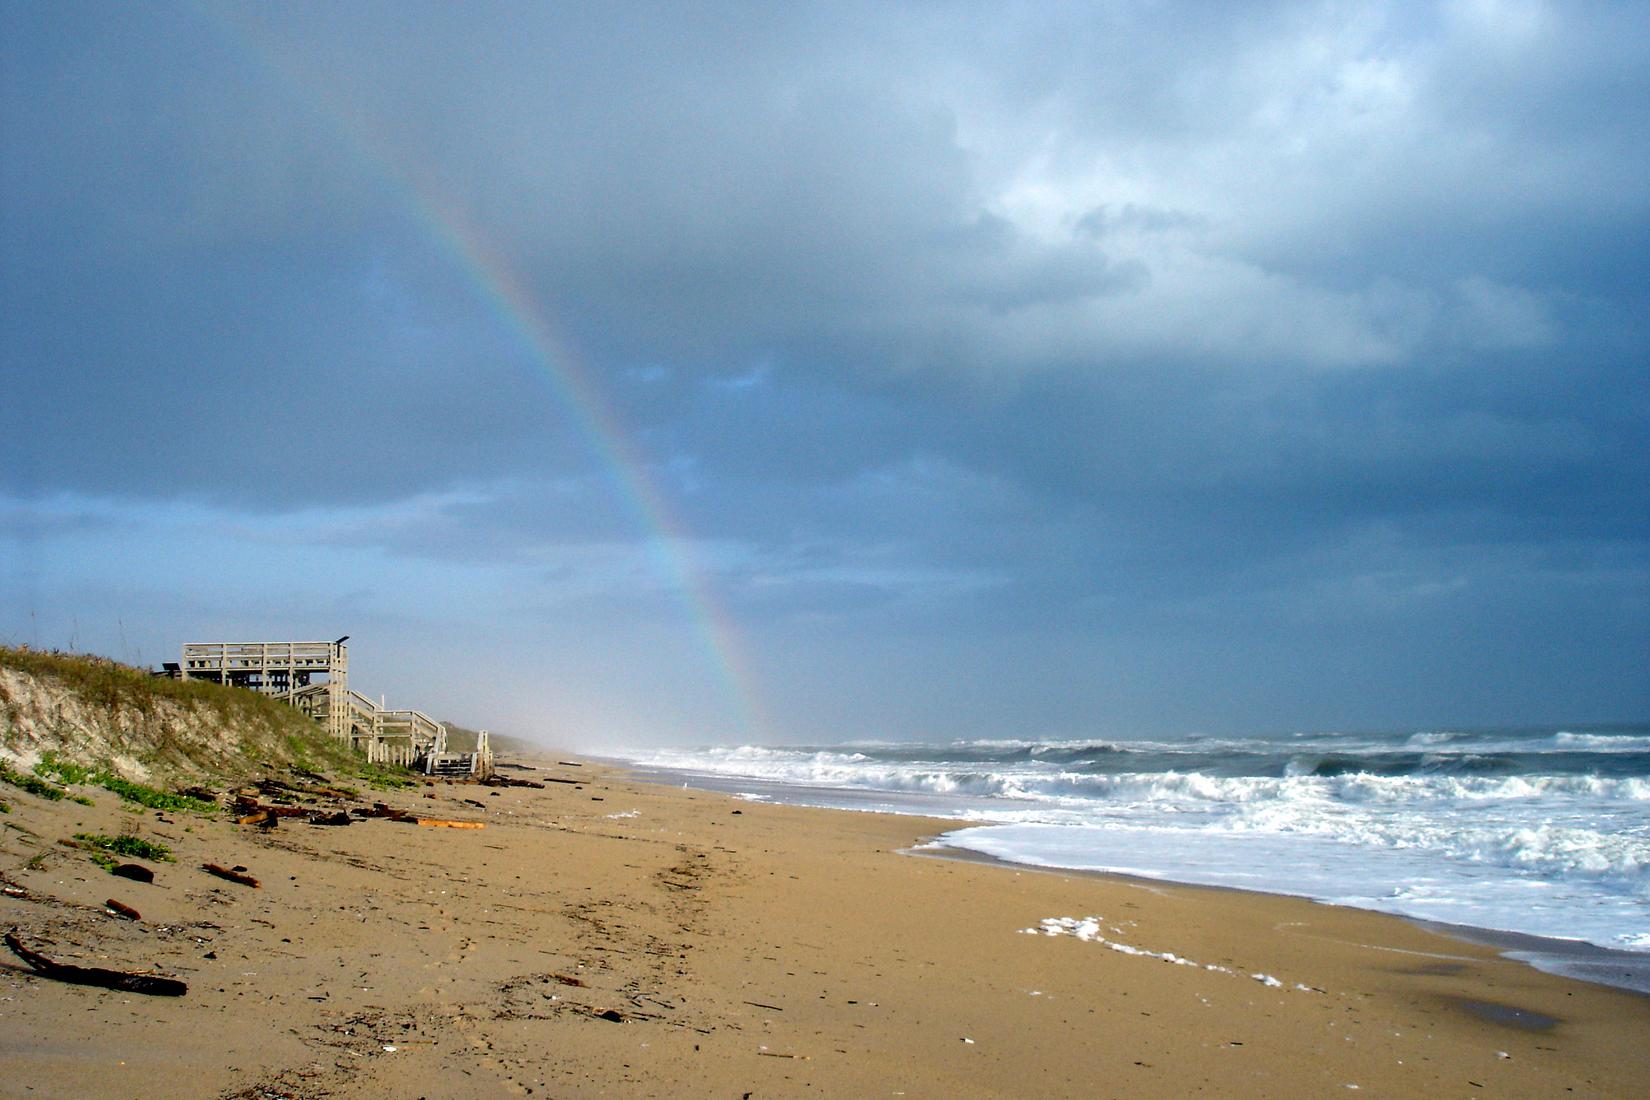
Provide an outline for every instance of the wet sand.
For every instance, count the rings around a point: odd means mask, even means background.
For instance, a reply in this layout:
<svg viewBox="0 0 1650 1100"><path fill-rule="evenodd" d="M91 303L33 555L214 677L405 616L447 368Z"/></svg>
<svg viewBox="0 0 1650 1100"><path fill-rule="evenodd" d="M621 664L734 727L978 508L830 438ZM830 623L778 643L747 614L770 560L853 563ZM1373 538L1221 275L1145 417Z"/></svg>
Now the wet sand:
<svg viewBox="0 0 1650 1100"><path fill-rule="evenodd" d="M543 789L448 784L368 797L427 816L485 824L483 829L426 828L380 819L332 828L285 821L269 833L216 818L131 812L100 791L92 808L1 790L13 813L0 817L0 924L62 963L159 972L188 982L184 998L155 998L46 981L6 955L0 973L0 1096L466 1097L471 1096L1189 1096L1628 1096L1650 1078L1650 999L1551 975L1395 918L1292 899L901 854L956 822L737 801L722 794L639 782L608 766L555 764L508 774L547 782ZM126 831L172 845L177 863L155 863L154 885L114 878L59 841L78 832ZM1103 942L1025 932L1049 918L1093 917ZM202 862L244 866L262 882L256 890L200 871ZM136 923L106 913L111 897L140 911Z"/></svg>

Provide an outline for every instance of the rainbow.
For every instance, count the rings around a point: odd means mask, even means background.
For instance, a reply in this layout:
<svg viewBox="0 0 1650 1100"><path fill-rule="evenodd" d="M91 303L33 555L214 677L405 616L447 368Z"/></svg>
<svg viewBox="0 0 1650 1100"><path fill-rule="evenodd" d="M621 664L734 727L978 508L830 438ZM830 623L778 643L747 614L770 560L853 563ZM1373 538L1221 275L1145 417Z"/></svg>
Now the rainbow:
<svg viewBox="0 0 1650 1100"><path fill-rule="evenodd" d="M744 740L760 739L769 727L750 661L736 625L691 552L693 539L683 521L660 491L651 470L616 417L579 353L553 326L548 313L481 230L422 173L379 138L372 127L345 104L318 94L324 82L284 57L266 35L229 10L190 3L190 7L232 53L246 57L287 96L304 106L336 135L363 166L390 185L414 223L466 278L479 298L510 332L527 354L535 383L542 387L595 456L619 504L645 540L653 566L679 600L742 728L737 735Z"/></svg>

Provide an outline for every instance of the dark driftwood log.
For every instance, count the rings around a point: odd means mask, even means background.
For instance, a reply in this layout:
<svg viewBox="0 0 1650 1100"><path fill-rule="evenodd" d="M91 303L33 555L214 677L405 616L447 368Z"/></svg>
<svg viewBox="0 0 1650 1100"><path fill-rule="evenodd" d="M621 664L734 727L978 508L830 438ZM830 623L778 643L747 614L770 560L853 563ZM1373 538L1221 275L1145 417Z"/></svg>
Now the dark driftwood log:
<svg viewBox="0 0 1650 1100"><path fill-rule="evenodd" d="M117 876L144 883L152 883L154 879L154 873L151 869L135 863L127 863L119 865L112 869L111 873Z"/></svg>
<svg viewBox="0 0 1650 1100"><path fill-rule="evenodd" d="M57 963L23 946L14 929L5 935L5 943L15 955L26 963L40 976L72 984L86 985L156 996L183 996L187 991L186 983L175 979L95 968L89 968Z"/></svg>
<svg viewBox="0 0 1650 1100"><path fill-rule="evenodd" d="M255 888L260 888L259 880L250 875L211 863L202 863L202 869L215 876Z"/></svg>

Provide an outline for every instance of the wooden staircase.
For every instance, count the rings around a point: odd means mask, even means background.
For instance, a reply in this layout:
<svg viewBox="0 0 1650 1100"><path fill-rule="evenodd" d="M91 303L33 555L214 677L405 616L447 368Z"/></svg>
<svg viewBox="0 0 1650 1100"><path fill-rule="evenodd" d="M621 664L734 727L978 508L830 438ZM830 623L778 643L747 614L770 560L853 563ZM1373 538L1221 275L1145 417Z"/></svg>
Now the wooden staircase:
<svg viewBox="0 0 1650 1100"><path fill-rule="evenodd" d="M426 760L426 774L435 777L458 778L467 778L477 771L477 753L432 753Z"/></svg>

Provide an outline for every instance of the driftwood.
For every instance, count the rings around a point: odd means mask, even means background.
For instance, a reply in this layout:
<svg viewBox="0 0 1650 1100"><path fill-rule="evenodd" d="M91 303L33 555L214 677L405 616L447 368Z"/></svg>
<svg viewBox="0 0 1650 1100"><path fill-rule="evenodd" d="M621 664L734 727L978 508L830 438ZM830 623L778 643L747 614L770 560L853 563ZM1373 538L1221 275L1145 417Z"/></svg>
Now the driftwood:
<svg viewBox="0 0 1650 1100"><path fill-rule="evenodd" d="M57 963L25 947L14 929L5 935L4 940L12 952L40 976L72 984L85 985L156 996L183 996L187 991L186 983L176 979Z"/></svg>
<svg viewBox="0 0 1650 1100"><path fill-rule="evenodd" d="M484 829L486 824L479 822L474 822L442 819L416 818L416 824L420 826L466 829Z"/></svg>
<svg viewBox="0 0 1650 1100"><path fill-rule="evenodd" d="M311 808L289 805L272 805L260 803L257 798L243 794L235 796L235 810L245 816L270 815L281 817L292 817L305 816L312 812Z"/></svg>
<svg viewBox="0 0 1650 1100"><path fill-rule="evenodd" d="M213 863L202 863L201 868L209 873L221 878L259 889L260 881L254 877L239 870L229 869Z"/></svg>
<svg viewBox="0 0 1650 1100"><path fill-rule="evenodd" d="M357 797L352 792L340 789L326 787L304 788L302 793L337 800L342 800Z"/></svg>
<svg viewBox="0 0 1650 1100"><path fill-rule="evenodd" d="M326 786L300 787L272 779L264 778L257 783L257 788L266 795L295 795L336 799L344 799L355 797L349 792Z"/></svg>
<svg viewBox="0 0 1650 1100"><path fill-rule="evenodd" d="M303 792L296 788L276 780L265 778L257 782L256 789L264 795L288 797Z"/></svg>
<svg viewBox="0 0 1650 1100"><path fill-rule="evenodd" d="M370 808L357 806L350 809L351 813L364 818L381 818L400 821L409 820L411 816L408 811L392 808L381 802L375 804Z"/></svg>
<svg viewBox="0 0 1650 1100"><path fill-rule="evenodd" d="M141 865L132 863L118 865L112 869L111 874L138 882L152 883L154 879L154 872L150 869Z"/></svg>
<svg viewBox="0 0 1650 1100"><path fill-rule="evenodd" d="M347 811L339 811L331 814L316 813L310 816L309 821L310 825L327 826L345 826L353 824L353 819Z"/></svg>
<svg viewBox="0 0 1650 1100"><path fill-rule="evenodd" d="M537 789L545 789L545 783L536 781L499 775L496 774L480 781L484 785L498 787L523 787Z"/></svg>
<svg viewBox="0 0 1650 1100"><path fill-rule="evenodd" d="M135 921L141 920L141 915L137 910L115 899L106 899L105 907L124 919Z"/></svg>

